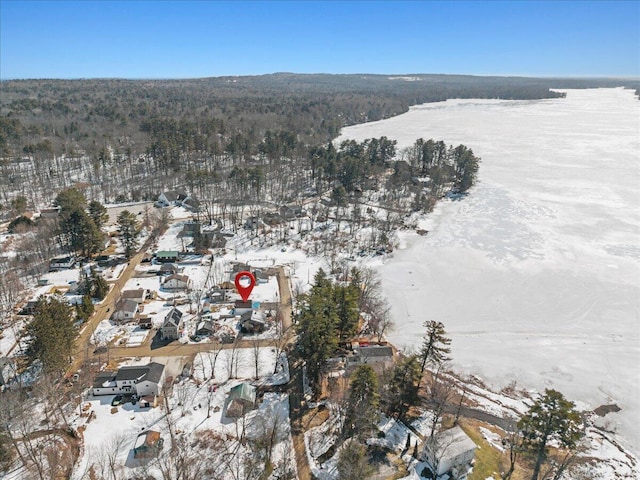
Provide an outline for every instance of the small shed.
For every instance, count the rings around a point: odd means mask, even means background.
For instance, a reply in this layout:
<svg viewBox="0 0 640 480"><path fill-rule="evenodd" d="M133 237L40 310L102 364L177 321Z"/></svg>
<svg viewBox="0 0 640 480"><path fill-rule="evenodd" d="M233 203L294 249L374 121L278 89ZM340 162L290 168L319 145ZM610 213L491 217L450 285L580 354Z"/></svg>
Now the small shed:
<svg viewBox="0 0 640 480"><path fill-rule="evenodd" d="M244 382L236 386L231 389L228 397L226 411L226 416L232 418L238 418L244 416L245 413L255 408L257 388L248 383Z"/></svg>
<svg viewBox="0 0 640 480"><path fill-rule="evenodd" d="M137 437L134 447L134 458L146 458L155 457L162 449L164 443L159 431L149 430L142 433Z"/></svg>

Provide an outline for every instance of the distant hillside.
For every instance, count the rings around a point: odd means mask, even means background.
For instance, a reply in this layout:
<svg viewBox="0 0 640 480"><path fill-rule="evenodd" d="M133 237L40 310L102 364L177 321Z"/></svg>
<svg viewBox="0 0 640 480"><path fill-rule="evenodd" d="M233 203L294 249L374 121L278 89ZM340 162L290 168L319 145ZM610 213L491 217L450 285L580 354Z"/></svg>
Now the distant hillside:
<svg viewBox="0 0 640 480"><path fill-rule="evenodd" d="M537 99L560 97L550 88L575 88L625 86L640 89L638 81L607 79L561 79L408 74L398 75L346 75L277 73L272 75L172 80L83 79L79 80L15 80L0 82L0 189L4 194L2 204L35 180L32 171L49 177L35 178L41 191L59 188L73 181L107 182L115 165L123 176L137 171L152 184L155 180L160 185L183 183L189 166L207 164L209 174L221 158L232 163L251 161L260 154L306 160L310 148L327 142L336 137L343 126L381 119L405 112L411 105L457 98ZM64 165L65 170L53 160L61 156L82 158L94 173L88 176L87 165ZM142 158L154 161L150 166L135 168L134 163ZM31 161L31 169L14 164L20 160ZM126 174L122 169L122 164L128 165Z"/></svg>

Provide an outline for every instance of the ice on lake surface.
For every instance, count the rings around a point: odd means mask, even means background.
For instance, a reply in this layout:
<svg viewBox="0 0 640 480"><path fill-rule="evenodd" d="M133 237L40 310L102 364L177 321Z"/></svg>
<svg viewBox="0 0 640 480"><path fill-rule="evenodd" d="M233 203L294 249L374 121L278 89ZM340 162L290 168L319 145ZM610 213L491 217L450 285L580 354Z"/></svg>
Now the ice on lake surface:
<svg viewBox="0 0 640 480"><path fill-rule="evenodd" d="M407 233L406 248L398 251L380 269L384 290L390 300L396 326L389 338L399 346L418 347L424 320L442 320L452 338L453 356L457 369L480 375L498 387L516 379L519 388L557 388L582 408L592 409L604 403L617 403L623 411L606 417L635 453L640 452L640 222L640 102L632 90L616 89L566 90L566 98L534 101L458 100L415 106L408 113L386 120L345 128L339 140L385 136L398 140L399 149L411 145L418 137L440 139L451 145L466 144L482 159L478 184L464 200L442 202L422 225L431 232L425 237Z"/></svg>

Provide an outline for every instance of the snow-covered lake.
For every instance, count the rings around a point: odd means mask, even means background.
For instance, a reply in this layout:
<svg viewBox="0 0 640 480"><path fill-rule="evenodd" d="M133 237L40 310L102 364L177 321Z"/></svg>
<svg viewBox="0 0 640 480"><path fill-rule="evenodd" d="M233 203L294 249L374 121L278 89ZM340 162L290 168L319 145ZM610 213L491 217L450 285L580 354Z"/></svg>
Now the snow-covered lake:
<svg viewBox="0 0 640 480"><path fill-rule="evenodd" d="M386 136L397 140L400 148L411 145L418 137L440 139L449 144L465 144L482 158L478 184L463 201L442 202L423 224L429 235L404 234L406 249L398 250L380 269L385 293L391 301L396 328L389 337L399 346L418 347L424 320L441 320L452 338L453 358L458 369L479 375L499 387L515 380L519 388L556 388L585 409L616 402L623 411L606 417L631 449L640 453L640 250L640 103L631 90L615 89L567 90L566 98L536 101L456 100L413 107L408 113L387 120L345 128L339 140Z"/></svg>

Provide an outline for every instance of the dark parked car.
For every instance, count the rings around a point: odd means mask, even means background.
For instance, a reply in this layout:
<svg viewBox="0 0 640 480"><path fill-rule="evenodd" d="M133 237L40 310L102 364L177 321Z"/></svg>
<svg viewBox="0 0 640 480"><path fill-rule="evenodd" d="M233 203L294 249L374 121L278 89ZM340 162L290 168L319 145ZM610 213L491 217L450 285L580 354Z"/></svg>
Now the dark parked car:
<svg viewBox="0 0 640 480"><path fill-rule="evenodd" d="M116 395L113 399L111 403L111 406L117 406L121 404L123 399L123 396L121 395Z"/></svg>

